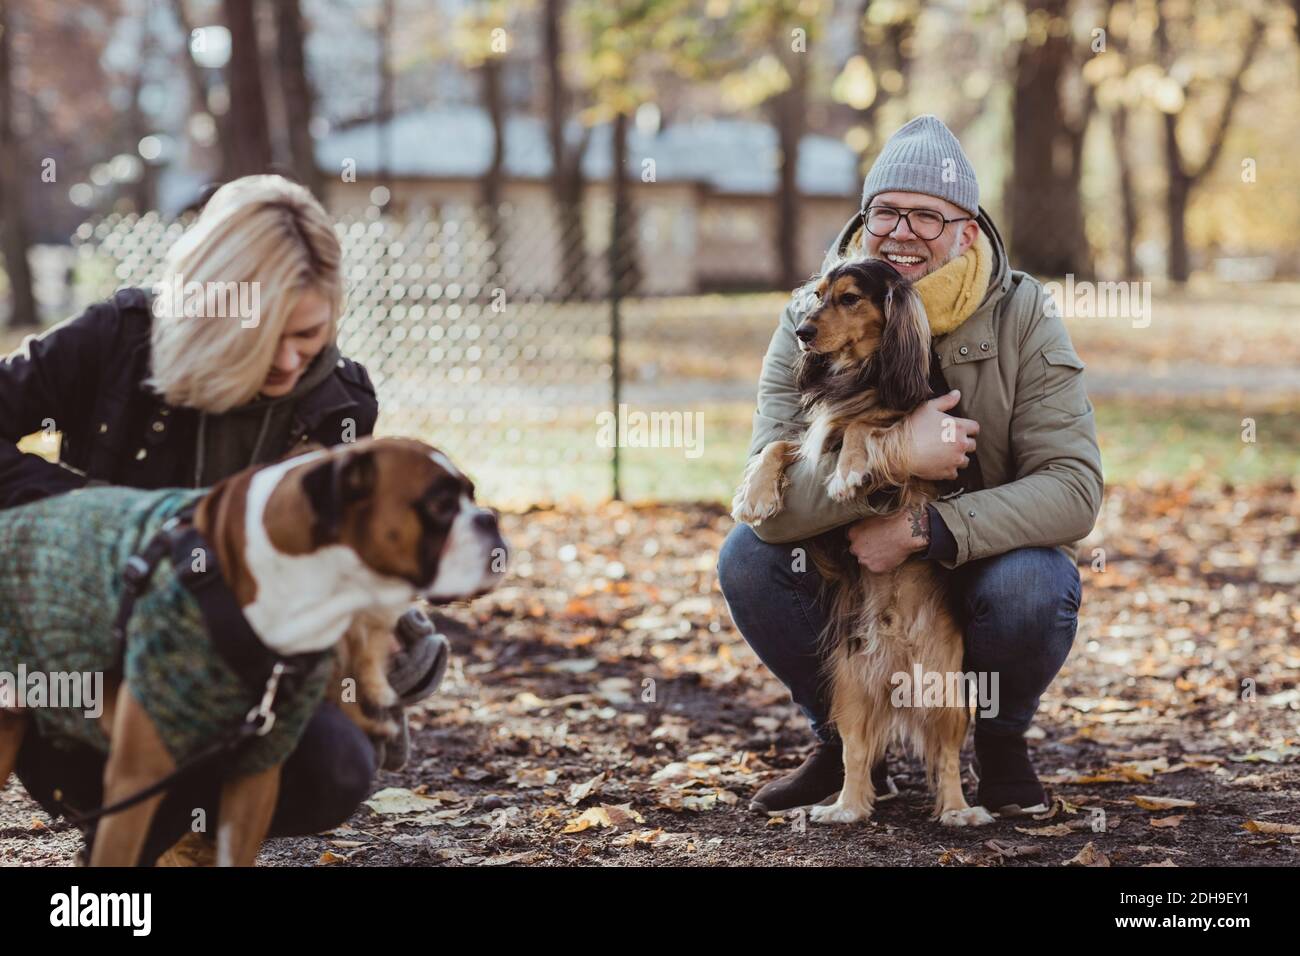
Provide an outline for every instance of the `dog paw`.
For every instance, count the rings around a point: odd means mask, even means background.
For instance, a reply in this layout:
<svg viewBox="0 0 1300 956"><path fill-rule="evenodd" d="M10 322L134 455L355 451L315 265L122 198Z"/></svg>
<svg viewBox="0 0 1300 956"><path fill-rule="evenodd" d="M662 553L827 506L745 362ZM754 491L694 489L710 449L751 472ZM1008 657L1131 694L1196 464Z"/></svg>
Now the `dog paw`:
<svg viewBox="0 0 1300 956"><path fill-rule="evenodd" d="M853 470L843 473L837 470L827 483L827 490L829 497L838 502L843 502L851 499L862 485L865 477L863 473Z"/></svg>
<svg viewBox="0 0 1300 956"><path fill-rule="evenodd" d="M733 500L732 516L735 521L752 525L756 525L778 513L781 504L778 483L772 482L763 487L747 481L737 492Z"/></svg>
<svg viewBox="0 0 1300 956"><path fill-rule="evenodd" d="M983 807L976 806L963 809L954 809L946 810L941 813L939 823L944 826L957 827L981 826L993 823L995 818Z"/></svg>
<svg viewBox="0 0 1300 956"><path fill-rule="evenodd" d="M812 822L820 824L849 824L866 820L870 815L869 811L862 811L837 803L825 806L815 806L811 808L809 818Z"/></svg>

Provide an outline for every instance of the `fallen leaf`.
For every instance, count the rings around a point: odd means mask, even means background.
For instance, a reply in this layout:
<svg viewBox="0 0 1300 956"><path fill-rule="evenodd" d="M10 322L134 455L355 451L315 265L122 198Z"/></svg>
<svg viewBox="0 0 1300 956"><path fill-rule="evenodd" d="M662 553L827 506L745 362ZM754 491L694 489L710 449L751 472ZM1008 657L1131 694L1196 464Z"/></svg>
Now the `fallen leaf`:
<svg viewBox="0 0 1300 956"><path fill-rule="evenodd" d="M377 792L363 803L379 814L395 815L428 811L441 807L441 802L437 799L415 793L407 788L386 788Z"/></svg>
<svg viewBox="0 0 1300 956"><path fill-rule="evenodd" d="M1228 782L1228 785L1234 787L1246 787L1254 789L1271 789L1276 785L1270 777L1260 774L1249 774L1237 777Z"/></svg>
<svg viewBox="0 0 1300 956"><path fill-rule="evenodd" d="M1053 797L1051 808L1040 814L1035 814L1031 817L1036 820L1046 820L1054 817L1061 812L1073 815L1080 811L1080 807L1065 800L1062 796L1057 795Z"/></svg>
<svg viewBox="0 0 1300 956"><path fill-rule="evenodd" d="M587 673L595 669L600 662L594 658L584 658L553 662L545 666L545 670L552 672L575 674Z"/></svg>
<svg viewBox="0 0 1300 956"><path fill-rule="evenodd" d="M1236 762L1264 762L1274 764L1287 762L1293 757L1300 755L1300 747L1286 746L1278 748L1270 748L1245 754L1230 754L1230 759Z"/></svg>
<svg viewBox="0 0 1300 956"><path fill-rule="evenodd" d="M1252 832L1267 834L1300 834L1300 824L1278 823L1267 821L1249 820L1244 825L1245 829Z"/></svg>
<svg viewBox="0 0 1300 956"><path fill-rule="evenodd" d="M1110 867L1111 863L1108 857L1091 842L1088 842L1078 853L1063 865L1069 866L1098 867Z"/></svg>
<svg viewBox="0 0 1300 956"><path fill-rule="evenodd" d="M1057 837L1070 835L1077 829L1067 824L1063 823L1036 828L1018 827L1013 828L1018 832L1037 837Z"/></svg>
<svg viewBox="0 0 1300 956"><path fill-rule="evenodd" d="M575 783L570 786L565 799L569 805L575 805L599 791L606 778L606 774L602 772L582 783Z"/></svg>
<svg viewBox="0 0 1300 956"><path fill-rule="evenodd" d="M1026 845L1015 845L1007 844L997 840L988 840L984 845L995 852L1000 858L1009 859L1021 858L1040 854L1042 850L1041 845L1032 844Z"/></svg>
<svg viewBox="0 0 1300 956"><path fill-rule="evenodd" d="M478 866L497 866L529 863L541 855L535 849L512 854L479 859Z"/></svg>
<svg viewBox="0 0 1300 956"><path fill-rule="evenodd" d="M592 827L603 828L616 827L631 821L643 823L645 817L631 809L630 803L618 805L603 805L589 808L578 816L571 819L563 829L562 834L582 832Z"/></svg>
<svg viewBox="0 0 1300 956"><path fill-rule="evenodd" d="M652 775L649 781L653 784L680 784L690 780L707 779L716 773L716 768L711 768L706 765L694 764L684 761L675 761L668 764Z"/></svg>
<svg viewBox="0 0 1300 956"><path fill-rule="evenodd" d="M1196 802L1189 800L1156 796L1135 795L1131 798L1132 802L1141 808L1147 810L1163 810L1181 808L1192 808L1197 806Z"/></svg>
<svg viewBox="0 0 1300 956"><path fill-rule="evenodd" d="M1041 778L1046 782L1061 784L1090 785L1105 783L1150 783L1152 773L1161 772L1167 769L1167 764L1161 757L1159 761L1146 761L1118 764L1102 770L1089 773L1080 773L1073 771L1063 771L1057 774Z"/></svg>
<svg viewBox="0 0 1300 956"><path fill-rule="evenodd" d="M516 769L507 780L508 783L514 783L519 789L536 788L554 785L558 779L558 774L554 769L542 767Z"/></svg>
<svg viewBox="0 0 1300 956"><path fill-rule="evenodd" d="M636 831L617 837L611 841L612 845L620 847L638 845L654 846L671 844L685 841L691 838L689 834L681 833L665 833L661 828Z"/></svg>
<svg viewBox="0 0 1300 956"><path fill-rule="evenodd" d="M1169 817L1157 818L1152 818L1149 822L1150 826L1156 828L1175 828L1181 825L1186 815L1174 815Z"/></svg>

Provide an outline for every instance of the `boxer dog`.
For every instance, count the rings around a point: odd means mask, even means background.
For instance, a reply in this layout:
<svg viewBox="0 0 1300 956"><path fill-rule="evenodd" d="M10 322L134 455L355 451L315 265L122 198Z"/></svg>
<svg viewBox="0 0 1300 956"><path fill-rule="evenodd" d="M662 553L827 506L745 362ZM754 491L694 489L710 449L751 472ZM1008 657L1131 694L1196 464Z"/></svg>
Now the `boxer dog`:
<svg viewBox="0 0 1300 956"><path fill-rule="evenodd" d="M257 641L276 656L311 654L332 649L359 617L394 618L418 598L439 601L470 598L486 593L503 578L506 550L494 513L475 504L473 485L442 453L420 442L402 439L372 439L300 456L232 476L198 498L192 525L211 549L221 577ZM159 727L133 691L121 667L122 648L106 649L120 665L105 677L104 713L98 724L109 744L103 796L105 807L136 794L175 771L177 764ZM227 776L221 787L217 853L218 865L252 865L269 826L278 791L280 763L252 774ZM92 866L136 864L162 793L100 819L91 856ZM51 545L70 557L102 545L115 512L100 502L87 522ZM0 701L0 787L13 769L29 715ZM74 596L63 581L50 582L55 604L76 599L115 603L106 575L82 575ZM3 606L10 595L0 592L0 634L22 648L24 615ZM47 500L77 515L77 495L168 495L119 489L95 489ZM0 571L27 583L40 578L40 562L14 576L15 559ZM362 662L363 680L382 679L382 665ZM87 638L100 646L114 641L107 631ZM9 511L17 514L46 506L40 502ZM192 706L196 719L206 702L197 699ZM13 669L15 662L0 659L0 670ZM131 529L123 525L117 536L124 539Z"/></svg>

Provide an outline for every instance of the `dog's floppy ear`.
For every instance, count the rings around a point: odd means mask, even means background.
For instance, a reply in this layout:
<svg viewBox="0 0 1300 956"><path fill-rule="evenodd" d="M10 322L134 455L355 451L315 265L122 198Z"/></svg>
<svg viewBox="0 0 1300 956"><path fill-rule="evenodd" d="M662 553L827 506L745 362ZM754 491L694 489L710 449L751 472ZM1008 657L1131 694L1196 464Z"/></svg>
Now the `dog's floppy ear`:
<svg viewBox="0 0 1300 956"><path fill-rule="evenodd" d="M878 395L885 408L908 413L930 397L929 375L931 335L924 307L911 282L901 279L891 282L884 298L883 309L885 319L881 342L876 357L879 370Z"/></svg>
<svg viewBox="0 0 1300 956"><path fill-rule="evenodd" d="M312 535L317 546L337 541L346 509L351 505L368 497L373 493L376 482L376 468L373 451L367 451L331 457L305 472L302 478L302 487L315 517Z"/></svg>

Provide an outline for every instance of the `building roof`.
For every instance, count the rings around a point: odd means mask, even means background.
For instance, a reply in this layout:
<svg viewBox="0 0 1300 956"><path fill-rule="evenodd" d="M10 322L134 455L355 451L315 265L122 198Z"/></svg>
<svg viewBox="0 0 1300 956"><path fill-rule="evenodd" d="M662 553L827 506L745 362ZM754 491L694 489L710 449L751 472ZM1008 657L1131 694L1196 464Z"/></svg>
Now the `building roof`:
<svg viewBox="0 0 1300 956"><path fill-rule="evenodd" d="M654 159L656 182L698 182L724 194L773 194L778 187L778 154L776 130L766 123L729 118L700 120L670 125L653 134L629 128L629 175L639 177L643 159ZM485 111L474 106L442 106L400 114L391 121L389 174L402 178L479 178L485 173L492 153L492 130ZM856 155L840 140L811 133L802 139L797 180L800 192L811 196L856 196L861 187ZM545 121L535 116L515 114L507 117L505 129L505 176L516 179L544 179L550 176L551 160ZM316 142L316 157L322 169L339 170L346 158L354 161L360 177L376 173L380 147L378 122L368 122L331 132ZM592 180L608 180L611 166L611 125L594 127L583 161L584 176ZM574 123L565 132L571 142L580 132Z"/></svg>

